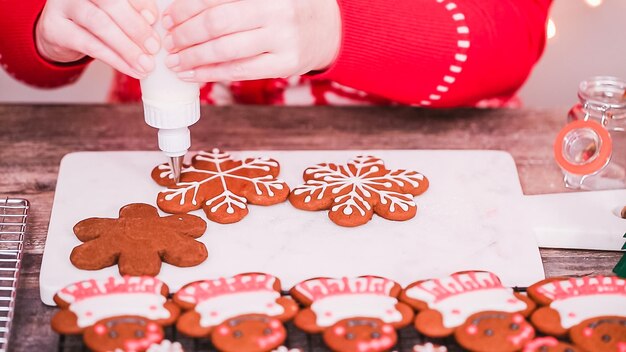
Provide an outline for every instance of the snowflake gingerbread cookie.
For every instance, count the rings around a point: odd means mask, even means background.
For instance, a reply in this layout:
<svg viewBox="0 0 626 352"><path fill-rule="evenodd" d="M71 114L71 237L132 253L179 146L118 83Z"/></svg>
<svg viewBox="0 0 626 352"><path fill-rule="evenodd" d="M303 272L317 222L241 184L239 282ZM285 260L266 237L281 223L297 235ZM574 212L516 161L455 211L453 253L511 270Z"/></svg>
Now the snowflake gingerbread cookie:
<svg viewBox="0 0 626 352"><path fill-rule="evenodd" d="M280 281L274 276L258 273L249 273L226 278L193 282L181 288L174 296L174 301L186 311L177 322L178 330L191 337L210 337L212 342L220 351L231 352L241 351L258 352L272 351L282 345L286 338L286 330L283 323L293 318L298 310L296 302L287 297L281 297Z"/></svg>
<svg viewBox="0 0 626 352"><path fill-rule="evenodd" d="M323 340L332 350L345 352L354 351L388 351L396 344L397 338L396 330L409 325L413 317L413 312L409 306L398 301L397 297L402 288L394 281L379 277L367 276L366 277L333 279L329 278L319 278L304 281L293 287L290 292L291 296L307 307L299 312L294 321L296 326L307 333L323 333Z"/></svg>
<svg viewBox="0 0 626 352"><path fill-rule="evenodd" d="M214 149L210 152L201 151L193 157L191 165L184 166L182 170L179 184L174 182L172 170L168 164L163 164L153 168L152 177L159 185L169 187L158 194L157 204L160 209L169 213L185 213L202 208L209 220L224 224L237 222L246 216L248 212L248 203L258 205L273 205L285 201L289 194L289 189L286 183L276 178L280 170L279 164L276 160L261 157L238 160L232 158L230 154Z"/></svg>
<svg viewBox="0 0 626 352"><path fill-rule="evenodd" d="M117 264L121 275L141 276L145 275L156 276L160 271L162 261L178 267L188 267L200 264L209 256L204 244L195 240L204 234L206 227L206 222L199 217L188 214L182 214L160 217L157 208L147 204L130 204L120 208L118 219L98 218L91 218L81 221L73 227L74 232L78 239L84 243L74 248L70 255L70 260L75 267L84 270L97 270Z"/></svg>
<svg viewBox="0 0 626 352"><path fill-rule="evenodd" d="M424 335L434 338L441 338L449 336L473 314L486 311L498 311L512 313L519 313L524 317L529 315L535 307L534 302L527 297L519 293L515 293L511 288L504 287L497 276L493 273L482 271L458 272L447 277L418 281L409 285L400 295L400 299L410 305L418 311L414 324L417 330Z"/></svg>
<svg viewBox="0 0 626 352"><path fill-rule="evenodd" d="M154 343L159 343L164 335L162 326L172 325L179 316L180 308L167 298L168 288L164 283L153 277L112 277L102 280L86 280L66 286L54 296L54 302L62 309L52 317L51 324L53 330L61 334L84 334L83 338L87 346L94 351L111 351L117 349L142 351Z"/></svg>
<svg viewBox="0 0 626 352"><path fill-rule="evenodd" d="M614 316L621 317L626 317L626 280L618 277L601 275L578 278L550 278L536 283L528 288L528 295L540 305L542 306L532 314L531 320L538 330L546 334L554 336L565 336L571 328L593 318Z"/></svg>
<svg viewBox="0 0 626 352"><path fill-rule="evenodd" d="M298 209L309 210L329 210L329 218L338 225L351 227L362 225L369 221L375 213L386 219L401 221L413 218L418 210L413 198L427 190L429 182L425 176L415 171L399 170L387 170L382 159L371 156L359 156L349 161L347 165L340 165L329 163L319 164L305 170L303 177L306 183L293 189L289 197L290 203Z"/></svg>

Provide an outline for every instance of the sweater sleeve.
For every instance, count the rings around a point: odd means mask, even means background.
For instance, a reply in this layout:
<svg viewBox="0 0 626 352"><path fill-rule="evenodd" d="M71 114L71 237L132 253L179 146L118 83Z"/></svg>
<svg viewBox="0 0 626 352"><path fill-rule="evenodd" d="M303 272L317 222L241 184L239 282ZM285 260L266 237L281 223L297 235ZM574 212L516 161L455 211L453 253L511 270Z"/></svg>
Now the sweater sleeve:
<svg viewBox="0 0 626 352"><path fill-rule="evenodd" d="M90 60L87 58L74 63L60 64L50 62L40 56L36 48L34 37L34 31L35 25L45 3L45 0L0 0L0 58L0 62L7 73L19 81L40 88L51 88L69 84L77 80Z"/></svg>
<svg viewBox="0 0 626 352"><path fill-rule="evenodd" d="M360 0L338 0L342 18L342 43L337 59L328 70L315 77L332 80L344 85L402 103L438 107L471 106L482 100L512 96L523 83L542 53L545 42L545 25L551 0Z"/></svg>

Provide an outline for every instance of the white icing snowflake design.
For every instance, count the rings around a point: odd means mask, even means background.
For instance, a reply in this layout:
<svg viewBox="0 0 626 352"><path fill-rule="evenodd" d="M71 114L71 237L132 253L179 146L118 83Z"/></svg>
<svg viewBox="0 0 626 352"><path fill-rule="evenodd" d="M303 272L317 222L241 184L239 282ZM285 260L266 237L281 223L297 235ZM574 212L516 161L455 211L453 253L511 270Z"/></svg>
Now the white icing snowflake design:
<svg viewBox="0 0 626 352"><path fill-rule="evenodd" d="M317 210L330 209L329 216L332 221L343 226L359 226L370 220L374 213L390 220L407 220L415 216L418 207L412 198L423 193L428 187L428 179L423 175L415 171L401 170L388 170L381 159L371 156L359 156L349 161L346 166L329 163L319 164L304 171L304 179L306 183L292 190L290 197L291 203L297 208L307 210Z"/></svg>
<svg viewBox="0 0 626 352"><path fill-rule="evenodd" d="M184 213L202 208L210 220L222 223L231 223L241 220L248 212L247 203L262 205L272 205L285 201L289 194L289 189L286 183L276 178L279 172L279 163L271 158L249 158L243 161L234 159L228 154L214 148L211 152L200 152L192 158L192 165L183 167L179 184L174 184L171 167L167 164L158 165L152 172L153 179L161 185L169 187L165 190L160 192L157 199L157 203L160 209L169 213Z"/></svg>

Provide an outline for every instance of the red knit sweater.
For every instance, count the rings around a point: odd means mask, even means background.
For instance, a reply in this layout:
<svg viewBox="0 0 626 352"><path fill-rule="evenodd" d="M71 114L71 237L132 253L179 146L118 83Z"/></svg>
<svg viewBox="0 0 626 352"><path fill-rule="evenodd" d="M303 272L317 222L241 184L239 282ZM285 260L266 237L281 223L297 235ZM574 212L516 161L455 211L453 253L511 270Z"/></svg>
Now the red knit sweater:
<svg viewBox="0 0 626 352"><path fill-rule="evenodd" d="M330 68L321 74L293 78L206 85L201 92L203 100L210 103L317 104L368 103L395 103L440 107L484 105L485 101L507 101L523 83L540 56L545 42L545 24L551 0L338 0L341 9L343 36L338 58ZM0 0L0 61L7 72L20 81L37 87L50 88L75 82L90 61L64 65L47 62L37 53L33 37L34 27L45 0ZM110 97L115 101L133 101L141 99L137 80L117 74Z"/></svg>

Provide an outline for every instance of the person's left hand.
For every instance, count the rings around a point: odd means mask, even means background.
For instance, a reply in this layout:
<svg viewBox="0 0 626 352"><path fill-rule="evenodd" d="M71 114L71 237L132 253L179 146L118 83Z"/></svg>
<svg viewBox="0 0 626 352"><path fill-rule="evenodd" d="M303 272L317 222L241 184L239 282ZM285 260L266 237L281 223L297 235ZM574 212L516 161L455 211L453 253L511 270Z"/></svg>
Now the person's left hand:
<svg viewBox="0 0 626 352"><path fill-rule="evenodd" d="M332 64L339 50L341 33L341 21L337 0L177 0L165 11L162 22L169 33L163 40L164 47L171 53L166 59L166 65L176 72L182 80L198 82L236 81L284 77L325 69Z"/></svg>

